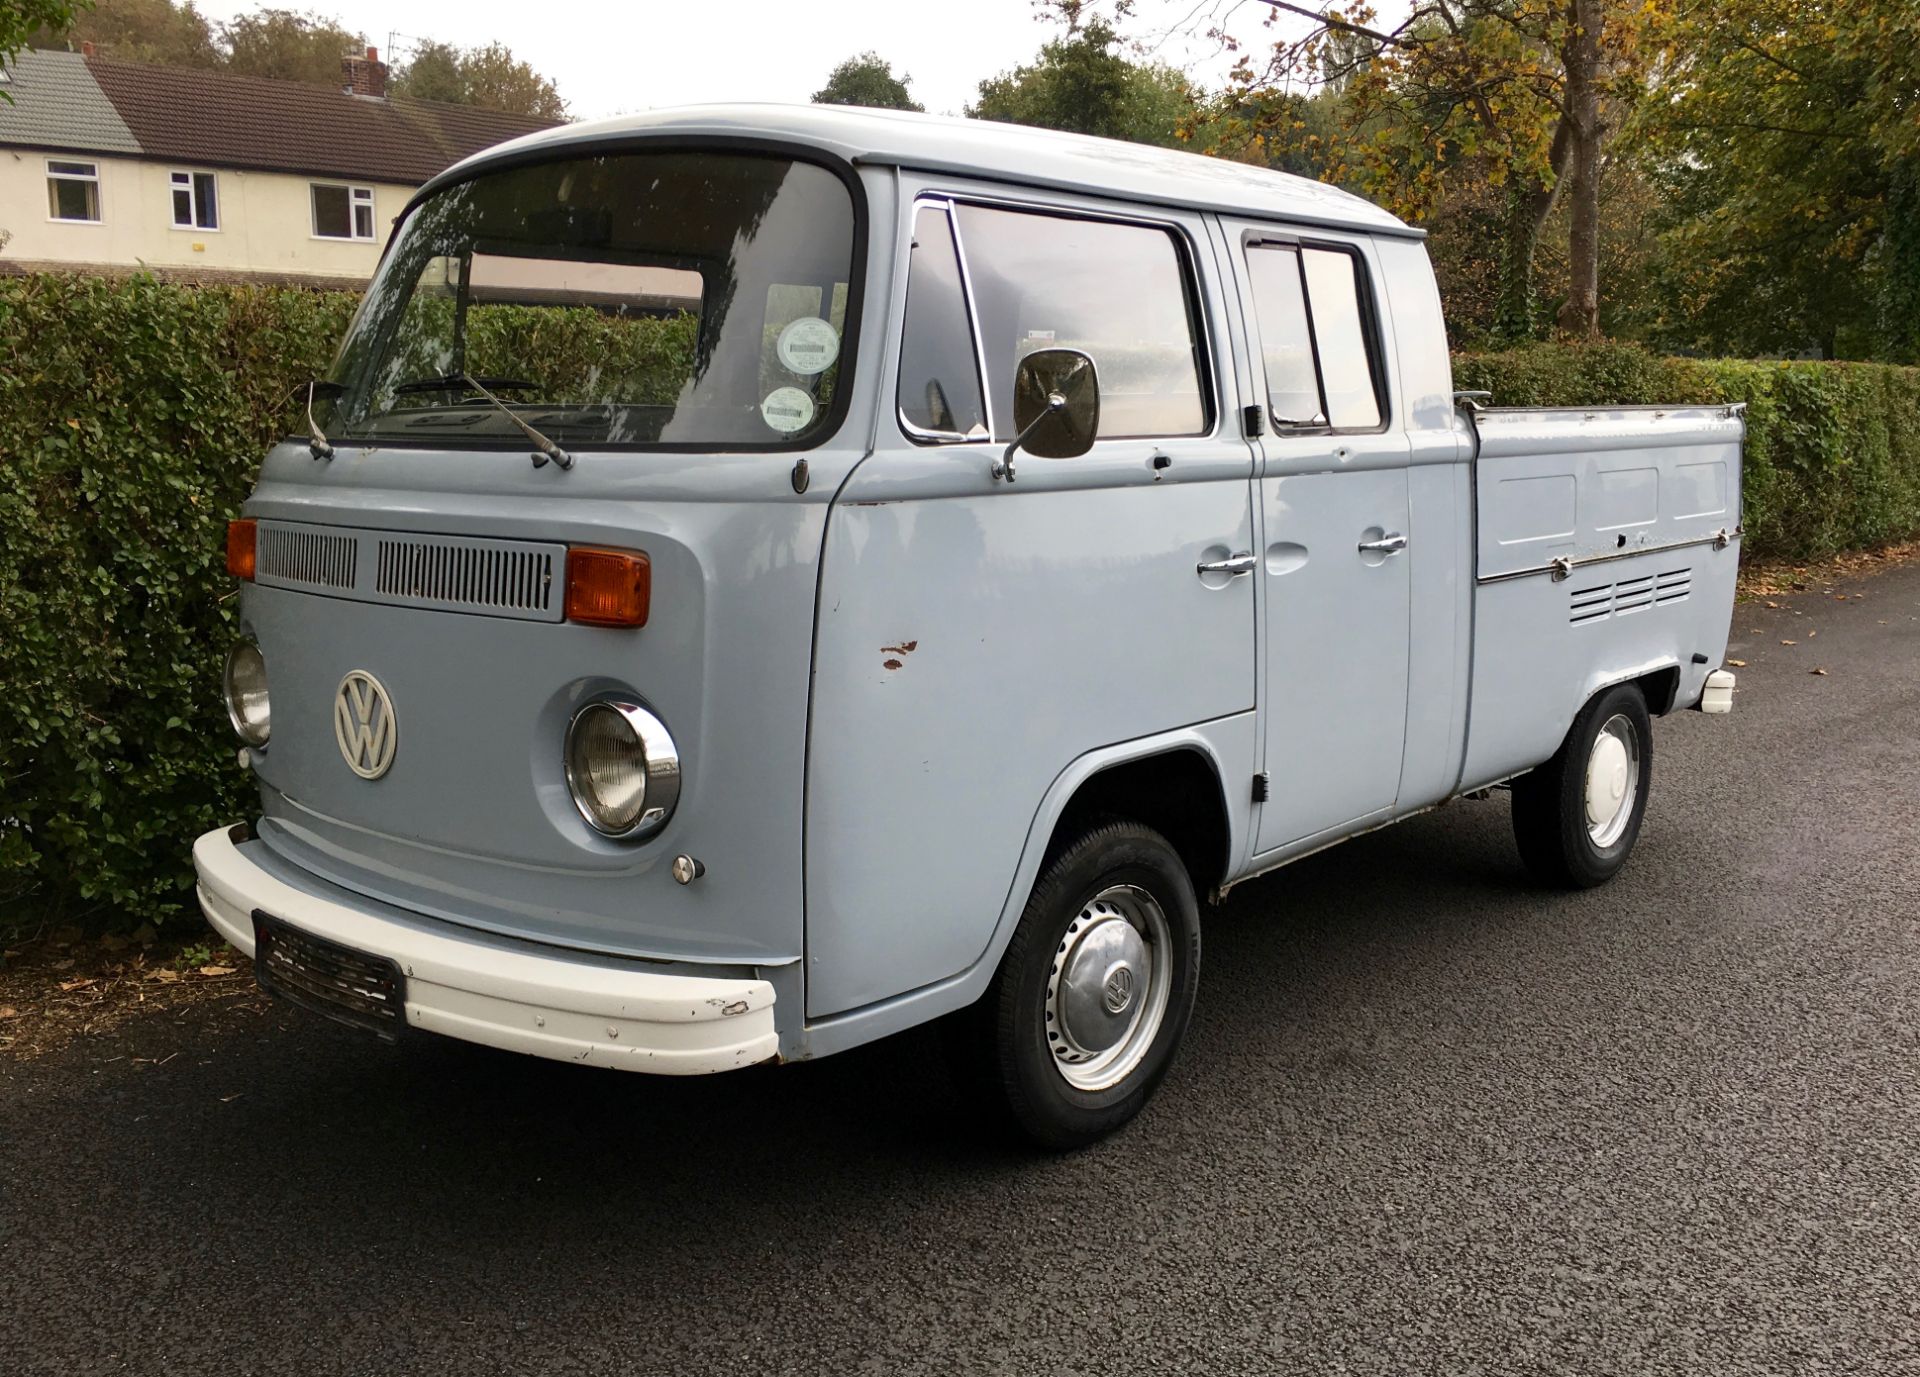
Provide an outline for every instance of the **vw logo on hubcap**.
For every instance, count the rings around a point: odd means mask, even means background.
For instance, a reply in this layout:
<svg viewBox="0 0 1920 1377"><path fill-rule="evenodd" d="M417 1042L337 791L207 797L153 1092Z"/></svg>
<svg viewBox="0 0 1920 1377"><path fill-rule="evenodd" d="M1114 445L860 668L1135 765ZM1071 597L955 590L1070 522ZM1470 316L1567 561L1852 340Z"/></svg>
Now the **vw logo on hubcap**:
<svg viewBox="0 0 1920 1377"><path fill-rule="evenodd" d="M370 673L356 669L348 673L341 681L336 692L333 715L336 740L343 758L356 775L368 780L379 779L391 767L397 748L397 720L387 691Z"/></svg>
<svg viewBox="0 0 1920 1377"><path fill-rule="evenodd" d="M1106 1008L1110 1013L1119 1014L1128 1007L1133 996L1135 980L1132 969L1125 965L1119 965L1109 972L1104 982L1103 1001Z"/></svg>

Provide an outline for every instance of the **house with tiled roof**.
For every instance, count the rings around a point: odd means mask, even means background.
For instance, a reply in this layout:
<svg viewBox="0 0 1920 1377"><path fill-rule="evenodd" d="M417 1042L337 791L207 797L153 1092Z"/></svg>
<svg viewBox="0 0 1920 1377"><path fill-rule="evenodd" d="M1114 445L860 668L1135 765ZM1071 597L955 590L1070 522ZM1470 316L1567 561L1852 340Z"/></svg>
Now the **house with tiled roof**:
<svg viewBox="0 0 1920 1377"><path fill-rule="evenodd" d="M0 71L0 157L0 271L151 269L160 275L203 280L286 280L356 286L371 275L392 222L418 186L452 163L493 144L552 125L551 120L387 95L387 68L372 48L343 60L340 88L189 69L154 67L104 59L91 52L25 51Z"/></svg>

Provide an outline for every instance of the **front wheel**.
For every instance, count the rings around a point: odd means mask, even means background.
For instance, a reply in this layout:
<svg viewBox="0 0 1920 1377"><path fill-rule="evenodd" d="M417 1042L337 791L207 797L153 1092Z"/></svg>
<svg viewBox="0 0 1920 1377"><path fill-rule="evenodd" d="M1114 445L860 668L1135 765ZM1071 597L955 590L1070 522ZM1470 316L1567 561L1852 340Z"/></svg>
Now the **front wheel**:
<svg viewBox="0 0 1920 1377"><path fill-rule="evenodd" d="M1610 879L1623 866L1637 838L1644 817L1651 783L1652 753L1651 719L1639 687L1625 683L1599 693L1582 710L1558 752L1547 762L1512 783L1512 814L1515 836L1524 863L1535 876L1553 885L1580 888L1593 887Z"/></svg>
<svg viewBox="0 0 1920 1377"><path fill-rule="evenodd" d="M1140 1111L1172 1063L1190 1016L1200 964L1199 906L1179 854L1157 832L1132 822L1113 822L1088 830L1053 860L1039 879L988 992L957 1026L959 1057L970 1062L983 1089L1019 1131L1041 1146L1059 1150L1082 1146L1115 1131Z"/></svg>

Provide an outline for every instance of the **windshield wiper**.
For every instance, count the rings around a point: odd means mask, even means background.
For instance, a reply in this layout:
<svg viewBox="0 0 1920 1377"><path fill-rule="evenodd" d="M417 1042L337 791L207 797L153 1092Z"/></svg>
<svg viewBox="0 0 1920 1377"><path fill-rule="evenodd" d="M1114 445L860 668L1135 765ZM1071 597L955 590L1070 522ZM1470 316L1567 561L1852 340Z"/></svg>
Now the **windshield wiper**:
<svg viewBox="0 0 1920 1377"><path fill-rule="evenodd" d="M394 395L436 391L450 391L465 386L485 387L506 391L535 390L541 385L531 381L509 377L482 376L476 377L463 373L449 373L438 377L413 380L401 383L391 389Z"/></svg>
<svg viewBox="0 0 1920 1377"><path fill-rule="evenodd" d="M344 390L343 385L334 381L313 379L306 386L306 417L309 429L309 449L314 460L331 459L334 455L334 448L319 426L314 415L313 406L316 395L323 391L331 398L337 398Z"/></svg>
<svg viewBox="0 0 1920 1377"><path fill-rule="evenodd" d="M538 450L532 457L534 468L542 467L550 460L563 470L570 470L574 463L574 457L514 412L478 380L469 375L461 374L466 384L486 400L523 432Z"/></svg>

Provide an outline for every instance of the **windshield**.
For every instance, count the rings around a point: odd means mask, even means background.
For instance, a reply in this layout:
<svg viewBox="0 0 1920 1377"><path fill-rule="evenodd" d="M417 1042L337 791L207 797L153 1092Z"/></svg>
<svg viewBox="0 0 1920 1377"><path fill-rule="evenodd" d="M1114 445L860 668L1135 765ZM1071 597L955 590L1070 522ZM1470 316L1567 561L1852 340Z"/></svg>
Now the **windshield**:
<svg viewBox="0 0 1920 1377"><path fill-rule="evenodd" d="M403 222L337 357L321 419L329 434L350 440L523 447L527 443L514 414L559 444L747 449L808 447L833 429L855 243L852 197L841 179L823 167L768 155L648 152L581 157L506 169L449 186L420 204Z"/></svg>

